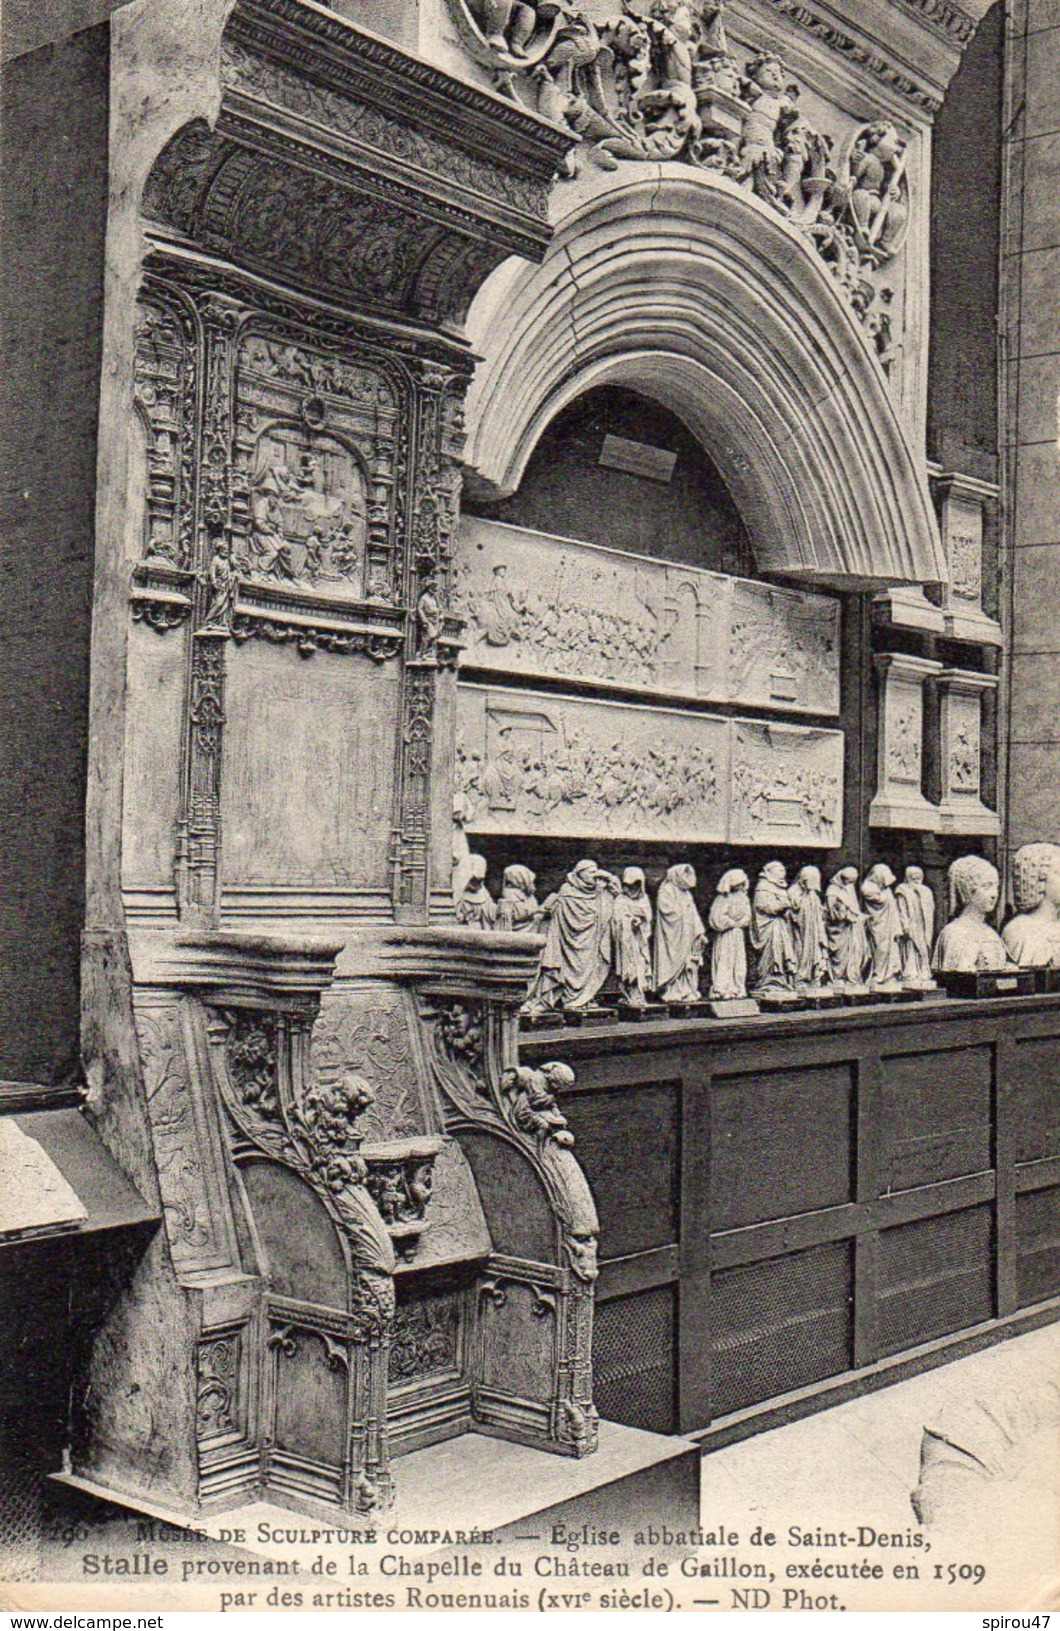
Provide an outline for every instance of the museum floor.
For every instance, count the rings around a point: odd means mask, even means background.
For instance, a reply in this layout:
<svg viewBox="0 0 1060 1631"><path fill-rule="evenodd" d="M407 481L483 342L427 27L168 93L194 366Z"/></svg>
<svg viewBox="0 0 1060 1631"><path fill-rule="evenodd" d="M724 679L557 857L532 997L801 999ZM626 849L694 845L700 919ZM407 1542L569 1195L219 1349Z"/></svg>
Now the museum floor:
<svg viewBox="0 0 1060 1631"><path fill-rule="evenodd" d="M883 1533L901 1534L916 1526L910 1498L918 1484L925 1427L947 1442L920 1486L926 1526L935 1556L960 1563L982 1563L988 1574L980 1586L922 1583L927 1608L981 1607L984 1588L992 1604L1016 1610L1060 1606L1060 1573L1057 1568L1060 1527L1060 1326L1055 1324L710 1454L702 1462L703 1528L725 1523L744 1533L759 1524L782 1535L789 1525L829 1531L865 1524ZM849 1601L852 1608L884 1606L867 1598ZM931 1559L920 1564L922 1578L935 1570ZM810 1547L806 1558L829 1555Z"/></svg>
<svg viewBox="0 0 1060 1631"><path fill-rule="evenodd" d="M882 1579L843 1583L843 1603L851 1609L1041 1610L1060 1605L1060 1580L1055 1563L1060 1522L1060 1325L1054 1325L703 1456L700 1546L659 1549L675 1556L706 1558L720 1574L680 1584L695 1605L731 1608L737 1567L767 1557L775 1600L787 1585L789 1568L861 1557L882 1563ZM82 1548L121 1550L135 1532L133 1516L51 1487L43 1495L59 1545L42 1545L22 1489L22 1531L13 1549L0 1548L0 1579L10 1583L2 1606L56 1606L70 1589L85 1591L78 1560ZM445 1445L449 1505L459 1492L460 1452L474 1453L470 1438ZM237 1557L241 1554L204 1537L200 1547L184 1543L180 1556ZM178 1606L166 1581L152 1581L148 1593L158 1607ZM254 1511L288 1523L298 1519L263 1505ZM768 1554L754 1535L774 1533L776 1549ZM809 1584L816 1595L834 1588L834 1579ZM925 1428L935 1435L921 1472ZM845 1550L831 1537L858 1533ZM918 1524L912 1502L914 1490L925 1522ZM639 1521L651 1522L645 1505Z"/></svg>

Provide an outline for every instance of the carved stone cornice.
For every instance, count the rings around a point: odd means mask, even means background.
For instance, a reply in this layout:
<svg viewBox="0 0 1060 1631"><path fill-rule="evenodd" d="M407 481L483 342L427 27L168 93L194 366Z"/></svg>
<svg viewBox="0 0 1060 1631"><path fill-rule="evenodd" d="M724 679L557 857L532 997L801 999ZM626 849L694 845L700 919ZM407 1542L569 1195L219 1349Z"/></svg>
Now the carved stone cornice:
<svg viewBox="0 0 1060 1631"><path fill-rule="evenodd" d="M483 279L512 253L539 259L550 235L547 214L549 186L570 144L570 136L535 115L451 78L314 6L286 0L238 0L222 39L220 103L215 120L192 119L162 148L144 188L142 208L147 219L246 268L374 310L436 325L461 317Z"/></svg>

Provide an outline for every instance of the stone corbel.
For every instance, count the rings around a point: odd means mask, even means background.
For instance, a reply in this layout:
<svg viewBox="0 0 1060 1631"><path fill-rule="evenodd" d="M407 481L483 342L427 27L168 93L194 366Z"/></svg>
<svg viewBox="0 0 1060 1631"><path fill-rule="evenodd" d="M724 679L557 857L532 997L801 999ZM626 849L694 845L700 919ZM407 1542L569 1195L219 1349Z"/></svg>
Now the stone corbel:
<svg viewBox="0 0 1060 1631"><path fill-rule="evenodd" d="M984 698L997 690L998 678L992 675L955 669L943 669L939 675L942 796L938 812L937 832L996 837L1001 831L1000 816L982 802L981 791L982 702Z"/></svg>
<svg viewBox="0 0 1060 1631"><path fill-rule="evenodd" d="M997 487L957 473L932 474L931 484L940 512L940 525L949 571L949 583L944 587L942 609L946 634L951 638L972 641L982 645L999 646L1004 642L1000 623L987 615L982 606L983 577L982 558L984 511L986 504L997 499Z"/></svg>
<svg viewBox="0 0 1060 1631"><path fill-rule="evenodd" d="M872 827L904 830L939 831L939 809L928 801L922 790L924 724L923 689L926 679L942 674L942 663L899 653L878 654L876 664L880 679L877 790L870 807L869 820Z"/></svg>

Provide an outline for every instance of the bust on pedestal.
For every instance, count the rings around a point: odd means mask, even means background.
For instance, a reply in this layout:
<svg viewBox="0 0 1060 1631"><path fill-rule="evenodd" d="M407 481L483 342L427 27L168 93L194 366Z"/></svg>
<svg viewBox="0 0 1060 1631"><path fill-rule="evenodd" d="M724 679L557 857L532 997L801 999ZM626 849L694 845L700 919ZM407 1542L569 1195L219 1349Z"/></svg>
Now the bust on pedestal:
<svg viewBox="0 0 1060 1631"><path fill-rule="evenodd" d="M954 861L949 869L951 911L956 913L938 937L931 964L936 971L948 973L1000 972L1011 966L1006 948L1000 936L986 921L987 915L996 907L999 894L999 878L995 866L979 856L965 856Z"/></svg>
<svg viewBox="0 0 1060 1631"><path fill-rule="evenodd" d="M1008 954L1020 967L1060 970L1060 844L1033 843L1017 849L1013 864L1013 879L1017 914L1004 928L1002 938Z"/></svg>

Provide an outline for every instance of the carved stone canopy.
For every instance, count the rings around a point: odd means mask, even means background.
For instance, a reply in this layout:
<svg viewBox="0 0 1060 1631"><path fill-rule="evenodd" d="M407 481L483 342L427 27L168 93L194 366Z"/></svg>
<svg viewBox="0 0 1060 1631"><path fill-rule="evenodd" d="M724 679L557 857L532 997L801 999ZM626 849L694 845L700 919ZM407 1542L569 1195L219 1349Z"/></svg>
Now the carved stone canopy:
<svg viewBox="0 0 1060 1631"><path fill-rule="evenodd" d="M293 0L237 0L222 36L220 106L215 118L190 119L158 155L144 190L141 210L151 222L245 267L373 309L435 325L461 318L482 280L510 254L539 257L549 237L546 195L571 138L545 121L398 52L320 7Z"/></svg>

